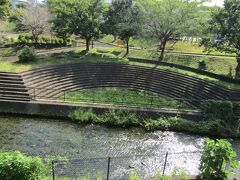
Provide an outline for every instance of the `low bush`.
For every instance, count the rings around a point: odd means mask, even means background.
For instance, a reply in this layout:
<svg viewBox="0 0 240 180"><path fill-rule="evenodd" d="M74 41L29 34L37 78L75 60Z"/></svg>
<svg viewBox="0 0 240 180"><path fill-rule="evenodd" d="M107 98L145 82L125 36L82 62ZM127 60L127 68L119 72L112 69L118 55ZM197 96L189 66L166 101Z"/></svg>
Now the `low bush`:
<svg viewBox="0 0 240 180"><path fill-rule="evenodd" d="M125 126L139 125L140 124L140 120L138 116L137 116L135 112L127 110L110 110L106 112L101 116L102 121L106 123L111 125L122 126L124 127Z"/></svg>
<svg viewBox="0 0 240 180"><path fill-rule="evenodd" d="M35 49L31 47L26 46L24 47L20 50L18 54L19 62L23 62L23 63L32 61L36 59L35 50Z"/></svg>
<svg viewBox="0 0 240 180"><path fill-rule="evenodd" d="M230 133L231 136L239 136L240 132L240 104L239 102L223 101L218 101L210 100L208 101L207 101L202 104L202 108L204 112L204 115L205 121L209 122L210 121L218 121L219 127L220 128L222 132Z"/></svg>
<svg viewBox="0 0 240 180"><path fill-rule="evenodd" d="M207 65L205 61L203 60L199 60L198 63L198 69L202 70L206 70L207 69Z"/></svg>
<svg viewBox="0 0 240 180"><path fill-rule="evenodd" d="M201 173L203 179L222 180L226 179L230 176L233 171L234 173L234 168L238 167L239 163L240 162L233 160L236 156L236 152L234 152L230 143L226 140L219 140L213 141L215 140L206 139L205 146L205 148L202 154L200 169Z"/></svg>
<svg viewBox="0 0 240 180"><path fill-rule="evenodd" d="M73 44L74 40L70 39L63 40L63 39L56 37L39 37L37 45L34 41L34 39L32 35L28 34L21 34L18 36L17 43L17 44L24 45L44 46L47 47L55 47L68 46Z"/></svg>
<svg viewBox="0 0 240 180"><path fill-rule="evenodd" d="M77 110L76 110L71 113L70 113L69 117L74 120L83 123L92 123L107 124L117 126L125 126L138 125L139 123L139 119L135 113L131 111L125 110L109 110L100 115L101 114L96 115L98 114L94 113L92 109L85 110L81 109Z"/></svg>
<svg viewBox="0 0 240 180"><path fill-rule="evenodd" d="M91 123L97 121L97 120L99 117L94 113L92 109L85 110L81 109L74 111L71 113L70 114L70 118L79 122L86 123Z"/></svg>
<svg viewBox="0 0 240 180"><path fill-rule="evenodd" d="M40 158L36 157L28 157L24 155L19 152L8 152L4 153L0 153L0 179L5 180L33 180L40 179L43 174L45 173L46 168Z"/></svg>
<svg viewBox="0 0 240 180"><path fill-rule="evenodd" d="M73 111L70 115L71 119L83 123L91 123L104 124L123 127L136 126L142 127L148 131L161 130L165 131L166 130L170 130L182 132L186 132L195 134L199 134L226 137L235 137L240 135L238 134L233 134L233 132L227 128L225 124L223 124L221 120L209 121L194 121L183 119L179 117L166 117L162 116L157 119L144 119L132 111L126 110L111 110L107 111L102 114L97 114L92 110L84 110L81 109Z"/></svg>

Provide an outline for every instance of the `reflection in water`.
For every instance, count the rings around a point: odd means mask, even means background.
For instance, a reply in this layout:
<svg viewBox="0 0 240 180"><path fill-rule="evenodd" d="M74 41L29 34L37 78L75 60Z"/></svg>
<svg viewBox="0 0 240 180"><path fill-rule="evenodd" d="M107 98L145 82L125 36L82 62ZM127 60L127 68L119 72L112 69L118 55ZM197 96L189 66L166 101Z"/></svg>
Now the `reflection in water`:
<svg viewBox="0 0 240 180"><path fill-rule="evenodd" d="M94 125L83 125L64 121L40 119L18 118L8 118L2 117L0 120L0 150L7 151L14 150L18 150L29 155L37 155L42 157L51 156L65 156L76 159L95 157L105 157L109 156L113 157L120 156L149 155L148 156L154 155L155 160L157 156L162 158L164 153L170 152L168 166L168 172L176 166L186 170L191 174L196 174L199 163L200 155L199 153L179 154L171 155L171 153L188 152L196 151L202 149L204 141L204 138L199 136L189 135L182 133L156 131L149 133L145 132L143 129L137 128L124 129L120 128L109 128L104 126Z"/></svg>

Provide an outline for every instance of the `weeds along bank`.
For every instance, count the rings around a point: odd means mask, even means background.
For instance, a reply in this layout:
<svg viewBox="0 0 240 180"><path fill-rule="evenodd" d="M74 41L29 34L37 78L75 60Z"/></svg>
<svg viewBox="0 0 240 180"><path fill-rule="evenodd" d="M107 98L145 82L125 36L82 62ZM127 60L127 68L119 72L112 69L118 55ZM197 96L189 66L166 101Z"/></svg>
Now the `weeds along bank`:
<svg viewBox="0 0 240 180"><path fill-rule="evenodd" d="M200 121L194 121L188 120L178 117L165 117L163 116L156 119L152 119L144 118L136 114L135 112L127 110L110 110L100 114L95 113L92 109L84 110L80 109L74 111L68 116L73 120L77 122L84 123L88 123L105 124L113 126L129 127L130 126L139 126L149 131L158 130L167 130L184 132L198 134L222 137L240 137L240 103L235 103L228 101L223 102L221 101L208 101L202 105L204 113L204 118Z"/></svg>

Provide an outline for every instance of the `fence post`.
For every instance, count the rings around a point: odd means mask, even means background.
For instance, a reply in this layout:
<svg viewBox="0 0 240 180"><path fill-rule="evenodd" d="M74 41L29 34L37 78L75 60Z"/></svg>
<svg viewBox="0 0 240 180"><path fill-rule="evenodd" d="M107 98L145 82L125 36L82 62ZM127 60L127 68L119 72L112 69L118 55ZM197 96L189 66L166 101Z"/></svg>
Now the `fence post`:
<svg viewBox="0 0 240 180"><path fill-rule="evenodd" d="M54 160L52 160L52 176L53 180L55 180L55 176L54 165Z"/></svg>
<svg viewBox="0 0 240 180"><path fill-rule="evenodd" d="M123 104L123 94L122 92L121 100L122 106Z"/></svg>
<svg viewBox="0 0 240 180"><path fill-rule="evenodd" d="M65 89L64 92L64 101L65 103L66 96Z"/></svg>
<svg viewBox="0 0 240 180"><path fill-rule="evenodd" d="M163 171L162 175L164 176L166 168L168 155L168 153L167 151L165 158L164 164Z"/></svg>
<svg viewBox="0 0 240 180"><path fill-rule="evenodd" d="M109 180L110 172L110 157L108 157L108 163L107 176L107 180Z"/></svg>
<svg viewBox="0 0 240 180"><path fill-rule="evenodd" d="M151 96L150 107L152 107L153 100L153 96Z"/></svg>
<svg viewBox="0 0 240 180"><path fill-rule="evenodd" d="M93 95L92 99L93 97L92 101L93 99L93 103L95 103L95 95L94 91L92 91Z"/></svg>
<svg viewBox="0 0 240 180"><path fill-rule="evenodd" d="M34 86L34 100L36 100L36 88Z"/></svg>

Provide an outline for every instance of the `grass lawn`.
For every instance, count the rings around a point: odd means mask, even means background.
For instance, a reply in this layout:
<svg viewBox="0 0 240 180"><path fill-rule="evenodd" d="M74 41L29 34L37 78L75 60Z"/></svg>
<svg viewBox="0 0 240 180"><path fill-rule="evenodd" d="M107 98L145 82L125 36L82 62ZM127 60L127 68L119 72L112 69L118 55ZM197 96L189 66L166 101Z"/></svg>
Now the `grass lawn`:
<svg viewBox="0 0 240 180"><path fill-rule="evenodd" d="M204 70L218 74L227 76L236 74L235 73L235 69L237 65L236 59L234 58L214 57L199 57L187 56L171 54L165 54L165 57L164 62L172 63L186 66L194 68L198 68L199 64L198 63L199 60L204 60L206 63L206 69ZM143 50L130 50L128 57L139 58L155 60L158 60L159 53Z"/></svg>
<svg viewBox="0 0 240 180"><path fill-rule="evenodd" d="M84 53L83 49L80 48L74 51L62 53L58 53L49 55L38 55L36 60L28 63L24 63L12 62L3 60L5 57L0 58L0 71L21 72L29 70L36 68L52 65L67 64L75 63L94 62L107 62L124 63L148 67L156 67L156 65L140 63L132 62L128 62L127 58L123 58L125 51L124 49L115 47L117 48L92 49L88 54ZM240 89L240 85L236 84L229 83L212 78L192 72L169 67L162 66L158 66L157 68L170 71L178 72L187 75L211 81L218 84L231 88ZM131 50L128 57L134 57L138 56L142 58L148 57L152 54L144 51ZM226 62L222 64L218 64L216 71L222 71L226 65ZM227 67L224 71L227 72ZM229 60L230 62L234 60Z"/></svg>
<svg viewBox="0 0 240 180"><path fill-rule="evenodd" d="M168 42L166 46L167 53L168 52L173 52L192 53L201 54L220 55L230 55L234 56L237 54L231 53L223 53L218 51L204 52L204 48L205 49L203 46L199 46L197 43L193 43L185 41L179 41L173 45L173 42ZM154 50L156 50L159 43L158 41L141 39L135 39L131 38L129 44L132 47L139 47ZM114 39L112 35L107 35L100 39L101 42L108 43L114 43Z"/></svg>
<svg viewBox="0 0 240 180"><path fill-rule="evenodd" d="M105 103L116 104L135 105L139 105L147 107L164 108L188 108L188 106L183 103L180 102L166 97L161 96L155 93L144 91L139 91L123 88L98 88L94 89L91 89L83 90L75 92L70 92L65 94L65 98L63 95L60 99L69 101L78 102L88 102Z"/></svg>

